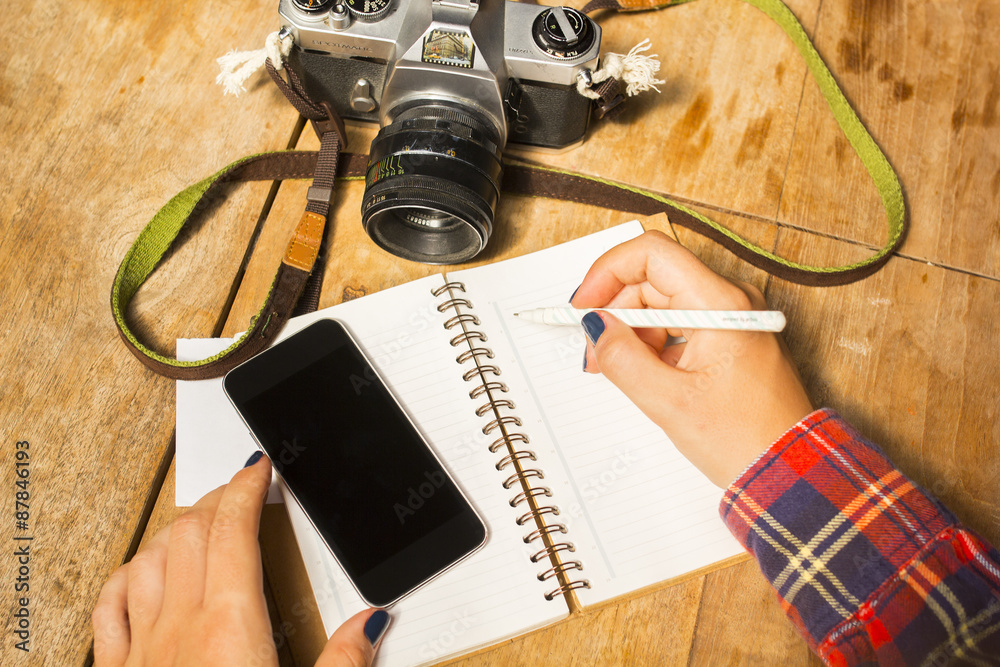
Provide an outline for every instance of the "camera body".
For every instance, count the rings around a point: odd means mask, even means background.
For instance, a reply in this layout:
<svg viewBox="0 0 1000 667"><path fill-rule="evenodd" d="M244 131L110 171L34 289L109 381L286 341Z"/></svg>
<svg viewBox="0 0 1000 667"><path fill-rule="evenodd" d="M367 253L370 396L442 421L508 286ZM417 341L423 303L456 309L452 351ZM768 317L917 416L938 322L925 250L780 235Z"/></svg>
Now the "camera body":
<svg viewBox="0 0 1000 667"><path fill-rule="evenodd" d="M279 9L283 30L291 33L295 44L288 58L313 100L328 102L344 118L378 123L382 128L372 145L362 213L366 230L376 243L397 255L430 263L454 263L474 257L488 240L499 195L502 151L508 144L561 150L583 140L589 122L591 102L576 91L578 76L597 67L602 32L596 23L577 10L498 0L280 0Z"/></svg>

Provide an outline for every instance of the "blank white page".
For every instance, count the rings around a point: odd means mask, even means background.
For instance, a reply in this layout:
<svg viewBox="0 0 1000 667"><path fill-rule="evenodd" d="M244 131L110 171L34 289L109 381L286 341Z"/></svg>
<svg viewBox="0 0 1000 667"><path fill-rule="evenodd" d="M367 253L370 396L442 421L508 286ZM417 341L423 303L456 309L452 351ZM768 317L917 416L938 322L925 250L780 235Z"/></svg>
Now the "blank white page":
<svg viewBox="0 0 1000 667"><path fill-rule="evenodd" d="M562 512L557 520L568 527L567 540L573 541L578 550L566 558L582 561L583 571L571 575L589 580L591 589L577 591L582 604L593 604L697 569L743 552L719 519L717 508L722 493L677 451L665 434L604 377L582 372L585 339L581 328L538 325L512 316L515 311L565 304L594 261L606 249L642 232L637 221L534 254L448 276L465 282L505 377L518 396L518 412L546 479Z"/></svg>
<svg viewBox="0 0 1000 667"><path fill-rule="evenodd" d="M464 369L454 359L464 348L452 348L448 342L456 333L444 330L443 322L454 313L438 313L436 306L448 297L433 297L430 290L443 284L442 276L433 276L291 320L285 335L323 317L336 318L347 326L487 524L489 540L483 549L390 608L392 624L378 653L377 665L408 665L435 662L522 633L567 616L567 608L560 600L546 601L543 593L552 587L535 578L540 567L529 562L522 536L526 530L514 523L518 513L507 502L512 494L500 485L506 475L494 469L497 456L488 452L481 429L485 421L473 412L483 401L469 399L470 386L460 378ZM296 504L288 501L289 511L327 633L365 606Z"/></svg>

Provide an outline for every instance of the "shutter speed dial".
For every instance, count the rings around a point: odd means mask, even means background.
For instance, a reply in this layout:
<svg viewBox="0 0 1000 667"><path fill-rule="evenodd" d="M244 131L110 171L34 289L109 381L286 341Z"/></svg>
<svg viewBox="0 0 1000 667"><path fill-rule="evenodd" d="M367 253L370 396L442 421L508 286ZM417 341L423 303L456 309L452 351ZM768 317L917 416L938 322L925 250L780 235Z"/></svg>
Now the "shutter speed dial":
<svg viewBox="0 0 1000 667"><path fill-rule="evenodd" d="M587 51L593 43L594 33L590 19L577 10L566 7L554 7L541 13L534 22L532 32L536 44L548 55L555 58L566 59L578 57Z"/></svg>
<svg viewBox="0 0 1000 667"><path fill-rule="evenodd" d="M344 0L343 4L347 6L350 12L358 21L365 22L377 22L386 16L389 12L392 6L392 0Z"/></svg>

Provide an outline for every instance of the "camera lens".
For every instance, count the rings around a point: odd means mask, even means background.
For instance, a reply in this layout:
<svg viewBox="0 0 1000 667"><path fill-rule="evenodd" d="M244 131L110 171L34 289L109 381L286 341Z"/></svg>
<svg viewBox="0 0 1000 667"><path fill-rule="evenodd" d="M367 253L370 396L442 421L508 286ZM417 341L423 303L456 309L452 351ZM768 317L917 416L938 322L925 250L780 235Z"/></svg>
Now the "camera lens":
<svg viewBox="0 0 1000 667"><path fill-rule="evenodd" d="M379 246L400 257L430 264L453 264L469 260L481 251L491 235L502 173L501 153L496 132L472 112L461 108L433 104L413 107L398 115L392 123L381 129L372 143L366 177L366 187L362 208L363 223L367 233Z"/></svg>

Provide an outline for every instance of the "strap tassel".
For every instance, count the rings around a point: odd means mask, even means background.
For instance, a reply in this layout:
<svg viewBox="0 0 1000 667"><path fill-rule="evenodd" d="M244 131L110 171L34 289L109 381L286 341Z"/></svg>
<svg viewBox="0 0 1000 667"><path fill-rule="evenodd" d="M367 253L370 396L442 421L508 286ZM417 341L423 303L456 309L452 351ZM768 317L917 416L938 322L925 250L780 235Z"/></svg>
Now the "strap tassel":
<svg viewBox="0 0 1000 667"><path fill-rule="evenodd" d="M245 91L244 83L270 59L277 70L283 69L284 59L291 50L292 42L291 35L287 34L281 37L277 31L267 36L264 48L252 51L231 51L217 60L221 70L216 79L216 83L224 86L224 94L232 94L236 96Z"/></svg>
<svg viewBox="0 0 1000 667"><path fill-rule="evenodd" d="M635 46L626 54L608 53L604 56L602 68L592 73L590 84L581 78L578 82L577 89L580 94L591 99L598 99L599 95L590 88L592 84L600 83L609 78L616 78L626 84L626 94L630 97L650 89L659 90L655 85L666 83L654 77L661 67L657 55L642 55L652 47L648 38Z"/></svg>

